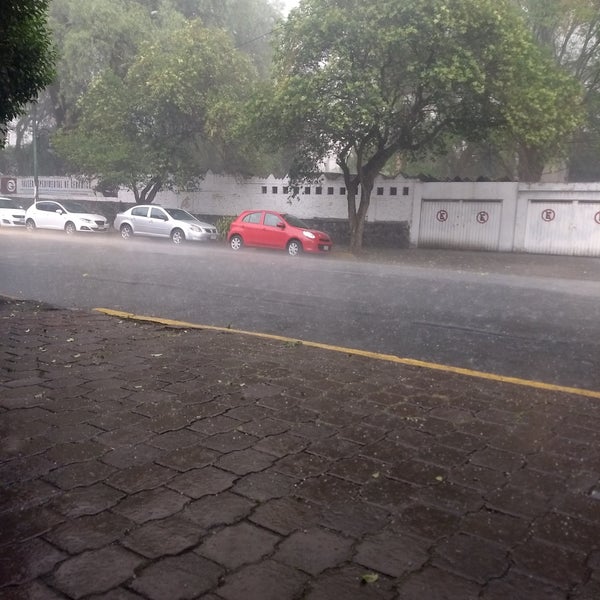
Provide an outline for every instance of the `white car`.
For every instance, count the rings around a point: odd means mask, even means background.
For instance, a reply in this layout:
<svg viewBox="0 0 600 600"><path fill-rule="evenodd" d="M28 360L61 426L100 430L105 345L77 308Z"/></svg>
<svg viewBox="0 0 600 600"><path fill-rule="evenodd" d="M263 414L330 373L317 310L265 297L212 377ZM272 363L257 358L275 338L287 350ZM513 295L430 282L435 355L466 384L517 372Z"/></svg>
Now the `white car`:
<svg viewBox="0 0 600 600"><path fill-rule="evenodd" d="M0 227L10 227L25 226L25 211L21 205L15 200L4 197L0 197Z"/></svg>
<svg viewBox="0 0 600 600"><path fill-rule="evenodd" d="M109 228L107 220L103 215L89 213L86 208L74 201L53 201L45 200L32 204L27 210L25 216L25 226L30 231L34 231L36 228L62 230L70 235L79 232L107 232Z"/></svg>
<svg viewBox="0 0 600 600"><path fill-rule="evenodd" d="M217 228L213 225L201 221L183 209L175 208L166 208L156 205L137 205L117 215L112 226L121 233L122 238L126 240L136 235L143 236L170 238L174 244L180 244L187 240L194 241L203 241L216 240L218 236Z"/></svg>

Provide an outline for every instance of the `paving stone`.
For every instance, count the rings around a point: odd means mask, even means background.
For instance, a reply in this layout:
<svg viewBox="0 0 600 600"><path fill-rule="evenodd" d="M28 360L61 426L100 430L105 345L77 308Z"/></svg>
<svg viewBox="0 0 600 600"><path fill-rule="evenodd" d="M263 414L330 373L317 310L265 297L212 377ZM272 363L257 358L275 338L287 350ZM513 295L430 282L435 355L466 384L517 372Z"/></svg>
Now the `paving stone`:
<svg viewBox="0 0 600 600"><path fill-rule="evenodd" d="M104 594L94 595L90 597L90 600L143 600L143 597L138 594L126 589L122 587L118 587Z"/></svg>
<svg viewBox="0 0 600 600"><path fill-rule="evenodd" d="M414 489L410 484L386 477L381 476L373 479L369 483L363 486L360 491L360 496L366 501L395 512L402 510L404 506L410 502Z"/></svg>
<svg viewBox="0 0 600 600"><path fill-rule="evenodd" d="M565 600L565 593L557 588L537 579L520 574L511 569L508 574L498 579L491 580L485 587L481 597L486 600Z"/></svg>
<svg viewBox="0 0 600 600"><path fill-rule="evenodd" d="M369 569L397 578L419 570L428 560L427 547L421 540L407 536L399 536L390 532L384 532L373 536L368 536L358 545L354 560Z"/></svg>
<svg viewBox="0 0 600 600"><path fill-rule="evenodd" d="M108 511L105 511L95 515L83 516L71 520L55 528L44 537L51 543L71 554L77 554L85 551L103 547L121 538L123 534L136 524L126 518Z"/></svg>
<svg viewBox="0 0 600 600"><path fill-rule="evenodd" d="M163 486L177 475L179 472L154 464L149 465L135 466L119 470L106 479L106 483L111 486L126 493L132 494L144 490L152 489Z"/></svg>
<svg viewBox="0 0 600 600"><path fill-rule="evenodd" d="M16 587L6 588L2 589L2 596L3 600L63 600L64 596L58 594L44 584L38 581L36 581L31 583Z"/></svg>
<svg viewBox="0 0 600 600"><path fill-rule="evenodd" d="M205 538L195 551L197 553L224 566L228 570L234 570L245 564L256 562L273 552L276 544L280 541L280 537L259 527L246 523L239 523L214 532Z"/></svg>
<svg viewBox="0 0 600 600"><path fill-rule="evenodd" d="M368 573L357 565L349 565L338 569L328 571L310 582L310 589L301 597L305 600L331 600L337 598L345 600L391 600L397 597L393 588L394 580L379 574L377 580L370 583L365 583L364 575Z"/></svg>
<svg viewBox="0 0 600 600"><path fill-rule="evenodd" d="M64 465L69 463L82 462L93 459L99 458L108 451L105 446L92 440L88 440L81 442L72 442L63 444L59 444L46 451L43 455L50 461Z"/></svg>
<svg viewBox="0 0 600 600"><path fill-rule="evenodd" d="M62 563L50 579L52 585L72 598L78 599L91 594L105 592L117 586L134 577L136 570L143 562L140 557L117 546L110 546L102 549L83 553Z"/></svg>
<svg viewBox="0 0 600 600"><path fill-rule="evenodd" d="M81 463L74 463L56 469L46 475L45 479L51 483L65 490L70 490L77 487L85 487L102 481L108 478L111 474L115 472L115 468L111 466L95 460L91 460Z"/></svg>
<svg viewBox="0 0 600 600"><path fill-rule="evenodd" d="M182 430L172 431L157 435L147 440L148 444L167 451L171 451L184 448L190 448L196 445L204 436L189 429L180 429Z"/></svg>
<svg viewBox="0 0 600 600"><path fill-rule="evenodd" d="M508 480L510 475L507 473L469 463L450 469L447 477L449 481L455 484L483 492L492 492L504 486Z"/></svg>
<svg viewBox="0 0 600 600"><path fill-rule="evenodd" d="M88 487L76 488L68 492L62 494L56 498L52 499L49 505L52 509L67 517L74 518L85 515L90 515L97 514L114 506L124 497L123 493L103 483L99 483Z"/></svg>
<svg viewBox="0 0 600 600"><path fill-rule="evenodd" d="M517 572L526 573L562 589L569 589L577 582L583 580L586 572L585 555L546 542L532 537L512 551L512 557L514 568Z"/></svg>
<svg viewBox="0 0 600 600"><path fill-rule="evenodd" d="M298 453L289 455L280 459L275 463L274 468L276 471L299 479L303 479L325 473L331 467L331 461L322 457L306 452L300 452Z"/></svg>
<svg viewBox="0 0 600 600"><path fill-rule="evenodd" d="M381 476L389 474L390 468L387 464L362 456L355 456L336 461L330 468L330 473L343 479L359 484L363 484L375 480Z"/></svg>
<svg viewBox="0 0 600 600"><path fill-rule="evenodd" d="M485 497L487 507L519 517L531 519L546 513L550 502L548 498L535 492L536 491L508 485L503 488L486 494Z"/></svg>
<svg viewBox="0 0 600 600"><path fill-rule="evenodd" d="M56 467L56 463L50 460L43 455L38 455L34 456L29 456L22 458L18 458L5 463L0 466L0 480L6 485L38 478L46 475Z"/></svg>
<svg viewBox="0 0 600 600"><path fill-rule="evenodd" d="M488 580L499 577L506 572L509 566L509 558L507 549L497 544L468 535L459 533L443 541L434 549L432 565L436 566L459 574L468 579L474 580L481 584L485 584Z"/></svg>
<svg viewBox="0 0 600 600"><path fill-rule="evenodd" d="M198 544L204 529L194 523L179 516L175 516L159 521L151 521L134 530L121 540L121 544L133 551L151 559L165 556L178 554Z"/></svg>
<svg viewBox="0 0 600 600"><path fill-rule="evenodd" d="M241 424L238 426L238 430L250 435L262 438L269 436L281 434L289 430L292 425L288 422L266 416L266 417L249 421Z"/></svg>
<svg viewBox="0 0 600 600"><path fill-rule="evenodd" d="M263 501L288 495L294 490L297 483L297 480L278 473L273 470L266 470L259 473L251 473L237 480L232 490L241 495L256 501Z"/></svg>
<svg viewBox="0 0 600 600"><path fill-rule="evenodd" d="M336 437L331 437L324 439L319 439L313 442L308 446L307 451L330 459L338 459L354 455L361 451L363 447L359 444L345 440L341 440Z"/></svg>
<svg viewBox="0 0 600 600"><path fill-rule="evenodd" d="M124 446L108 452L101 458L102 462L118 468L123 469L133 466L144 466L152 463L165 452L161 449L143 443L132 446Z"/></svg>
<svg viewBox="0 0 600 600"><path fill-rule="evenodd" d="M530 525L528 521L495 511L491 511L484 509L477 512L471 513L464 516L460 523L460 531L511 547L524 540L528 534Z"/></svg>
<svg viewBox="0 0 600 600"><path fill-rule="evenodd" d="M486 448L477 451L470 455L469 461L473 464L506 473L513 472L522 467L524 463L523 457L517 454L493 448Z"/></svg>
<svg viewBox="0 0 600 600"><path fill-rule="evenodd" d="M475 600L479 598L480 586L472 582L440 569L433 567L426 567L422 570L411 574L398 585L399 598L403 600L423 600L427 598L438 600ZM506 595L505 600L513 598Z"/></svg>
<svg viewBox="0 0 600 600"><path fill-rule="evenodd" d="M215 463L217 467L230 471L238 475L245 475L249 473L261 471L271 466L275 459L273 456L249 448L249 449L228 453L219 458Z"/></svg>
<svg viewBox="0 0 600 600"><path fill-rule="evenodd" d="M271 561L266 561L256 565L250 565L225 576L223 584L216 591L217 595L227 600L248 600L252 599L269 600L295 600L307 580L305 575L285 565Z"/></svg>
<svg viewBox="0 0 600 600"><path fill-rule="evenodd" d="M192 448L182 448L162 456L157 459L157 463L171 469L183 472L194 469L205 467L214 463L221 455L220 453L197 446Z"/></svg>
<svg viewBox="0 0 600 600"><path fill-rule="evenodd" d="M44 507L35 506L32 508L27 508L23 510L7 511L0 515L0 546L17 542L22 542L39 536L50 530L57 525L64 521L64 517L59 514Z"/></svg>
<svg viewBox="0 0 600 600"><path fill-rule="evenodd" d="M289 454L299 452L305 449L309 442L304 438L286 432L281 434L269 436L253 444L254 449L277 457L281 457Z"/></svg>
<svg viewBox="0 0 600 600"><path fill-rule="evenodd" d="M451 512L446 511L436 507L419 504L411 504L404 509L400 514L395 517L395 524L392 529L399 528L401 531L407 529L418 536L428 540L436 540L449 535L455 532L459 521L459 516Z"/></svg>
<svg viewBox="0 0 600 600"><path fill-rule="evenodd" d="M433 485L447 479L447 470L439 466L430 464L419 460L407 460L394 465L389 470L387 474L390 478L397 479L415 485Z"/></svg>
<svg viewBox="0 0 600 600"><path fill-rule="evenodd" d="M352 552L353 540L320 528L312 528L312 529L295 532L283 541L274 555L274 559L306 572L314 576L327 569L340 566L351 558Z"/></svg>
<svg viewBox="0 0 600 600"><path fill-rule="evenodd" d="M184 517L196 523L207 530L218 526L227 525L238 521L248 516L256 504L248 499L226 491L216 495L206 496L188 504L183 513Z"/></svg>
<svg viewBox="0 0 600 600"><path fill-rule="evenodd" d="M232 487L239 476L211 466L200 469L193 469L181 474L169 481L168 487L188 496L193 499L197 499L203 496L217 494Z"/></svg>
<svg viewBox="0 0 600 600"><path fill-rule="evenodd" d="M534 535L539 538L564 546L583 553L587 553L597 542L600 538L600 522L594 523L578 519L569 515L553 513L548 513L535 521L532 528ZM600 502L598 508L600 512Z"/></svg>
<svg viewBox="0 0 600 600"><path fill-rule="evenodd" d="M296 495L308 501L326 505L339 503L341 501L354 501L358 499L362 489L360 485L348 481L328 474L324 474L315 476L302 481L296 486L295 491Z"/></svg>
<svg viewBox="0 0 600 600"><path fill-rule="evenodd" d="M3 547L0 552L0 589L6 586L19 585L30 582L41 576L51 572L55 566L67 558L66 554L58 550L40 538L35 538L19 544L13 544ZM4 591L0 591L0 597L4 597Z"/></svg>
<svg viewBox="0 0 600 600"><path fill-rule="evenodd" d="M165 558L152 564L141 572L131 584L132 589L152 600L186 600L196 598L216 585L224 570L217 565L203 558L189 552L178 556Z"/></svg>
<svg viewBox="0 0 600 600"><path fill-rule="evenodd" d="M175 491L163 488L143 491L127 497L111 510L126 517L137 523L144 523L148 521L162 519L177 513L189 502L189 498Z"/></svg>
<svg viewBox="0 0 600 600"><path fill-rule="evenodd" d="M307 529L317 524L320 516L320 508L310 503L298 498L287 497L274 499L261 503L251 515L250 520L266 528L268 528L280 534L287 535L299 529Z"/></svg>

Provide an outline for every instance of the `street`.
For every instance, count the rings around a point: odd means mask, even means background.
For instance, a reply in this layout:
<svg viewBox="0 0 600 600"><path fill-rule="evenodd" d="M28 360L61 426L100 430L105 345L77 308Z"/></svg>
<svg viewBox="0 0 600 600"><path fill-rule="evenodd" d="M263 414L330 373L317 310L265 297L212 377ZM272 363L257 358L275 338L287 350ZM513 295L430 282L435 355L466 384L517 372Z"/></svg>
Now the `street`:
<svg viewBox="0 0 600 600"><path fill-rule="evenodd" d="M67 237L59 233L1 231L0 294L73 308L103 307L173 319L281 335L545 382L594 390L600 389L600 279L551 270L553 259L564 265L566 257L530 256L540 264L540 276L532 266L526 274L498 268L502 255L476 253L482 268L466 269L460 264L429 265L407 260L418 253L398 250L398 261L364 262L343 256L290 258L283 253L246 250L235 254L223 245L190 244L177 248L165 241L141 240L123 241L116 235ZM485 270L486 258L495 266Z"/></svg>

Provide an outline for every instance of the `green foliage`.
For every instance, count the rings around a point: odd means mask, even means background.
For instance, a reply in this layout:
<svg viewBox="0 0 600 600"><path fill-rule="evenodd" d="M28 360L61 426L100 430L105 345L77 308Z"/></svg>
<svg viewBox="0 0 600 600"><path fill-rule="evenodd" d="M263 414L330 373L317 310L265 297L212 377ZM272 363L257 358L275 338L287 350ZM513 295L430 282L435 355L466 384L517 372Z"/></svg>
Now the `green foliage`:
<svg viewBox="0 0 600 600"><path fill-rule="evenodd" d="M248 90L252 87L255 73L249 59L235 49L225 31L206 28L198 21L190 21L171 30L163 30L151 41L141 44L137 55L123 78L110 69L96 79L79 104L80 120L75 128L61 132L55 139L56 150L89 176L100 176L105 183L128 185L133 190L138 201L151 201L160 188L174 184L183 185L209 168L218 169L226 160L243 161L243 157L237 154L234 133L236 120Z"/></svg>
<svg viewBox="0 0 600 600"><path fill-rule="evenodd" d="M297 145L291 172L293 178L313 177L325 155L333 155L344 172L348 194L349 217L353 248L360 249L363 226L375 174L397 153L440 152L453 136L469 140L482 140L491 132L500 130L521 137L526 143L547 145L565 135L578 119L571 112L578 102L577 89L537 48L522 19L509 0L455 0L450 7L447 0L375 0L304 0L281 29L276 57L276 78L270 98L265 96L257 104L258 111L272 126L272 143L282 139L291 140ZM357 209L355 199L360 190L361 198Z"/></svg>
<svg viewBox="0 0 600 600"><path fill-rule="evenodd" d="M25 104L35 100L39 92L51 82L54 76L54 53L47 24L47 16L48 0L6 0L2 3L0 23L0 148L4 143L4 133L8 122L22 113Z"/></svg>
<svg viewBox="0 0 600 600"><path fill-rule="evenodd" d="M221 216L217 221L215 225L217 229L220 239L226 239L227 234L232 223L236 217L234 216Z"/></svg>

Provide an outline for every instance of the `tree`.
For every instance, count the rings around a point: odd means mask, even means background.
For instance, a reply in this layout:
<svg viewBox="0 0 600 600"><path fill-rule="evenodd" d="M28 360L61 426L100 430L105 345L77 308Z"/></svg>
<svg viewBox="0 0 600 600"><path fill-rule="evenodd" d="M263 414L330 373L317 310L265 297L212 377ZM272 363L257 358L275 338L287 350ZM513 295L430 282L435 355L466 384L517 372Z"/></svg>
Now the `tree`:
<svg viewBox="0 0 600 600"><path fill-rule="evenodd" d="M600 174L600 116L598 98L600 94L600 0L515 0L517 5L521 8L538 43L552 55L556 63L569 73L581 84L583 91L583 99L586 115L576 136L570 159L570 175L598 178ZM526 148L521 153L525 160L532 160ZM596 168L592 164L595 158Z"/></svg>
<svg viewBox="0 0 600 600"><path fill-rule="evenodd" d="M560 108L567 114L577 101L577 91L536 47L521 17L508 0L402 0L379 0L367 3L361 0L303 0L280 30L273 90L259 101L257 111L271 122L272 141L283 138L295 142L297 150L289 175L294 179L313 177L322 158L333 154L345 177L352 251L361 250L363 229L375 176L394 155L443 150L444 141L456 134L467 140L483 140L491 130L517 131L525 139L549 139L554 131L558 98L571 101ZM535 122L530 128L526 125L530 116Z"/></svg>
<svg viewBox="0 0 600 600"><path fill-rule="evenodd" d="M249 60L233 48L230 38L224 31L206 28L198 21L192 21L180 28L163 31L155 41L142 44L135 60L123 78L109 70L96 80L80 104L80 119L77 126L56 136L55 143L57 150L88 176L101 178L105 186L125 185L134 191L137 202L151 202L161 188L175 185L184 186L207 169L222 166L225 160L242 161L232 137L232 131L246 94L251 88L254 72Z"/></svg>
<svg viewBox="0 0 600 600"><path fill-rule="evenodd" d="M22 113L25 105L29 102L35 101L39 92L52 81L54 74L54 55L47 25L48 0L6 0L2 5L2 15L0 21L0 147L4 146L7 123Z"/></svg>

